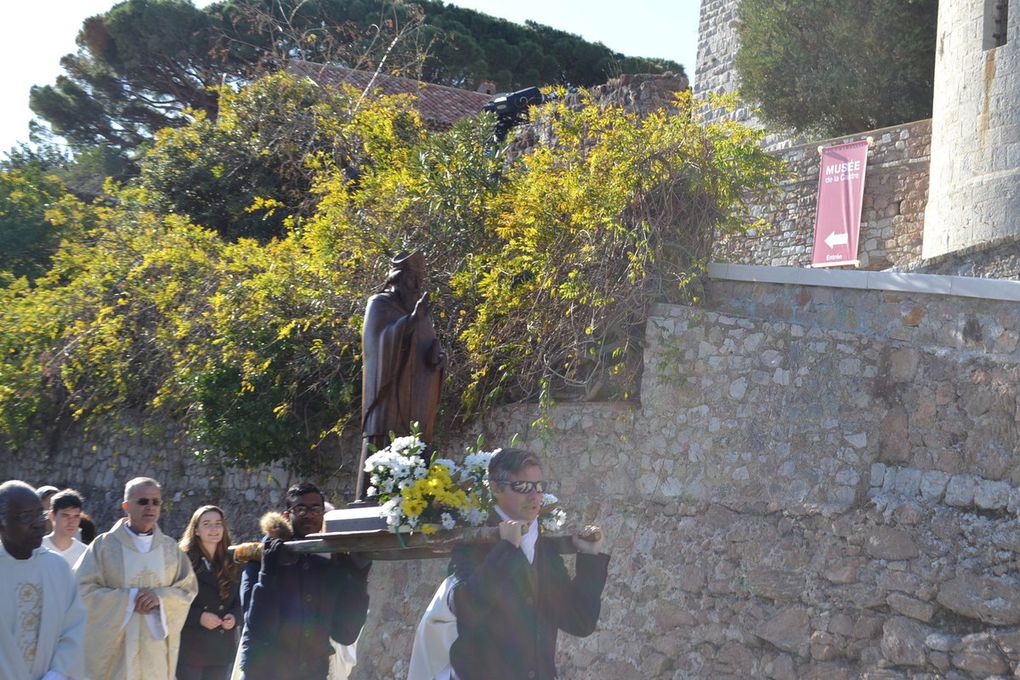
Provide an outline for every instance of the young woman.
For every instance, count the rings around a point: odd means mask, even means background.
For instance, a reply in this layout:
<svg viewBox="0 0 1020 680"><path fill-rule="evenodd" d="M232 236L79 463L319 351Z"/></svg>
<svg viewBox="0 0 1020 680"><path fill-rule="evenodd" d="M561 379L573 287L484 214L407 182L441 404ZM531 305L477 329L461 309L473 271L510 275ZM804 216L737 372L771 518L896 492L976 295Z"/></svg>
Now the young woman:
<svg viewBox="0 0 1020 680"><path fill-rule="evenodd" d="M189 556L195 571L199 586L198 594L192 604L182 632L176 680L226 680L229 676L236 652L241 611L239 595L239 569L226 552L230 539L223 511L216 506L208 505L196 509L180 542L181 549Z"/></svg>

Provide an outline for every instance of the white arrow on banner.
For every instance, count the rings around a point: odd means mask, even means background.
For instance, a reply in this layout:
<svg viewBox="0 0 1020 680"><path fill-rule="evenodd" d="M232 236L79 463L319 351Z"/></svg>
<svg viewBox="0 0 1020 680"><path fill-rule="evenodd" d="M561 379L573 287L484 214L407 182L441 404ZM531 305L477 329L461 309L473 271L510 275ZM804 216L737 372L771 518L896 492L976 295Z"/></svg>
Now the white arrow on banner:
<svg viewBox="0 0 1020 680"><path fill-rule="evenodd" d="M848 245L848 232L840 233L832 232L823 240L829 248L831 248L837 245Z"/></svg>

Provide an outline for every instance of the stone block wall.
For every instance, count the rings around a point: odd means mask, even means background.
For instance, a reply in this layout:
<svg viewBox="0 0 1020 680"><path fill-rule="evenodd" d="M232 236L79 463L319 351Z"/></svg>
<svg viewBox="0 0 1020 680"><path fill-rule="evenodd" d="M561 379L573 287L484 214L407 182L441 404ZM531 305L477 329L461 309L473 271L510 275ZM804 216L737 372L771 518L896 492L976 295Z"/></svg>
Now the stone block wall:
<svg viewBox="0 0 1020 680"><path fill-rule="evenodd" d="M936 257L921 261L902 269L918 273L938 274L953 276L966 276L999 279L1020 280L1020 236L1009 236L988 243L962 249Z"/></svg>
<svg viewBox="0 0 1020 680"><path fill-rule="evenodd" d="M641 405L559 405L544 414L551 430L532 430L538 411L524 406L506 409L479 428L492 443L506 442L514 433L547 456L548 475L563 481L561 497L583 520L597 519L606 529L613 555L600 629L587 639L561 638L559 662L563 678L694 678L875 679L1007 677L1020 665L1020 582L1016 575L1020 550L1020 442L1018 438L1020 370L1020 304L969 300L944 296L714 281L708 286L706 309L660 306L649 323ZM357 678L402 677L412 633L408 626L443 576L443 564L377 564L378 609L365 638L383 641L385 652L367 654Z"/></svg>
<svg viewBox="0 0 1020 680"><path fill-rule="evenodd" d="M545 454L548 476L562 482L560 496L575 518L603 525L613 557L599 630L583 640L562 636L558 658L562 678L736 679L965 678L1007 677L1020 666L1020 528L1020 437L1020 304L920 294L711 280L703 308L658 306L648 324L641 404L562 404L541 412L532 404L505 408L445 448L452 456L482 433L491 446L503 445L517 432L523 444ZM415 624L445 572L444 560L376 563L371 580L372 610L360 644L355 680L404 678ZM197 466L181 441L159 440L153 449L119 447L113 481L130 470L153 474L183 492L220 488L214 497L236 517L276 505L285 480L270 481L254 473L224 475ZM106 487L114 457L68 439L48 459L4 456L2 475ZM543 414L546 428L531 426Z"/></svg>
<svg viewBox="0 0 1020 680"><path fill-rule="evenodd" d="M959 0L939 3L938 19L939 33L934 76L933 125L934 151L931 162L932 201L928 204L924 244L925 259L1020 234L1020 129L1017 94L1020 90L1020 12L1015 1L1004 3L988 0ZM997 46L991 35L996 30L1005 31L1005 39ZM993 29L995 16L1008 19L1006 25Z"/></svg>
<svg viewBox="0 0 1020 680"><path fill-rule="evenodd" d="M0 447L0 480L21 479L36 487L45 484L75 488L85 496L85 510L103 532L123 515L121 507L124 483L135 476L150 476L162 483L164 503L159 526L169 535L179 538L196 508L207 504L219 505L226 511L232 538L242 540L258 536L258 518L267 510L283 508L285 490L292 484L303 479L277 465L245 470L226 467L200 459L195 453L199 447L172 424L146 424L137 414L123 413L119 422L88 430L76 425L51 442L38 442L13 452ZM354 482L349 470L353 463L349 462L333 478L316 480L336 504L349 501ZM355 452L354 442L345 442L341 450Z"/></svg>
<svg viewBox="0 0 1020 680"><path fill-rule="evenodd" d="M693 90L696 97L703 99L711 92L720 94L736 92L739 87L739 78L733 64L739 42L736 30L738 0L701 0L698 47ZM735 118L740 121L753 121L752 112L748 107L744 107L734 113ZM708 115L709 120L713 119L719 114L713 113Z"/></svg>
<svg viewBox="0 0 1020 680"><path fill-rule="evenodd" d="M776 152L788 165L789 177L781 183L772 206L762 207L760 214L769 226L717 241L713 257L716 261L773 266L810 266L813 245L819 165L818 146L836 144L872 137L875 145L870 149L864 192L859 243L860 268L874 271L905 265L920 260L925 208L928 194L928 170L931 134L931 121L919 121L898 126L809 144L802 144Z"/></svg>

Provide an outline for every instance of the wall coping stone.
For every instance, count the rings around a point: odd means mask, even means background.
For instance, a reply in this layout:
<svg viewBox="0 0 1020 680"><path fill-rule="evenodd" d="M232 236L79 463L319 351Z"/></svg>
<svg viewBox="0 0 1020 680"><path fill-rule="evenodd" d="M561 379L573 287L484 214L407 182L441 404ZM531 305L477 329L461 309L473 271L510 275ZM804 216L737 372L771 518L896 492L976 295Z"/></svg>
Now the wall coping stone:
<svg viewBox="0 0 1020 680"><path fill-rule="evenodd" d="M905 292L1011 301L1020 301L1020 281L926 274L918 274L883 271L862 271L831 269L814 269L795 267L779 267L722 263L709 263L708 276L713 279L854 289Z"/></svg>
<svg viewBox="0 0 1020 680"><path fill-rule="evenodd" d="M807 141L794 144L785 148L773 151L778 154L787 154L801 150L814 150L818 147L826 146L832 146L850 142L863 140L870 137L879 141L885 135L916 127L930 125L933 119L929 118L909 121L875 129L856 132L833 137ZM927 156L923 159L908 159L912 161L925 160Z"/></svg>

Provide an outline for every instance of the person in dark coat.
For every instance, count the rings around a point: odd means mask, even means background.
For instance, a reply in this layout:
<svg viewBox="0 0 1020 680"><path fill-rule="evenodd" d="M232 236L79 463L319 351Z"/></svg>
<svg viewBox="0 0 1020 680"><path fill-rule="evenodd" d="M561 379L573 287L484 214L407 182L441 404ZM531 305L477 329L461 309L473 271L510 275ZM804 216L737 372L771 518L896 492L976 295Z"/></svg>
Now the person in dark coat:
<svg viewBox="0 0 1020 680"><path fill-rule="evenodd" d="M176 672L176 680L225 680L229 677L238 646L237 628L241 615L239 591L240 579L239 569L227 553L230 537L224 513L218 506L206 505L195 510L180 542L181 548L191 560L198 583L198 593L191 605L181 633L181 641Z"/></svg>
<svg viewBox="0 0 1020 680"><path fill-rule="evenodd" d="M368 604L367 579L371 563L357 555L335 554L331 557L318 554L287 555L281 544L289 537L281 532L290 531L294 540L321 531L324 511L324 499L318 488L309 483L300 483L287 490L288 509L279 517L285 525L265 537L261 562L248 562L242 576L241 594L244 619L240 655L240 666L243 680L326 680L333 648L329 639L345 645L353 644L358 637L367 617Z"/></svg>
<svg viewBox="0 0 1020 680"><path fill-rule="evenodd" d="M87 545L91 544L95 539L98 534L96 525L92 518L87 513L83 511L80 516L80 522L79 526L80 530L80 540Z"/></svg>
<svg viewBox="0 0 1020 680"><path fill-rule="evenodd" d="M536 454L518 449L502 449L490 460L489 481L497 503L490 524L498 524L501 540L495 545L459 545L453 552L449 571L456 580L452 597L458 635L450 650L450 662L457 680L551 680L556 677L555 653L558 630L582 638L596 630L610 557L601 551L603 540L599 529L590 526L589 531L597 540L584 540L575 535L574 544L578 551L575 577L571 578L557 549L539 538L538 516L545 488L541 463Z"/></svg>

